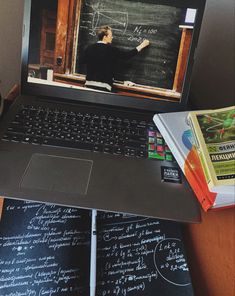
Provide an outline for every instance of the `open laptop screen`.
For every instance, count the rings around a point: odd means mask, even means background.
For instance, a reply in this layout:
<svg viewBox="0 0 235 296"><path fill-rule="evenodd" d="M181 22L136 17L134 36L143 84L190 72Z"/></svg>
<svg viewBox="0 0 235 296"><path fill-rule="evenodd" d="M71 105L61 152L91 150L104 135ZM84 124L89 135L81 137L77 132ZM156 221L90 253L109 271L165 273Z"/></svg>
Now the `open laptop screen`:
<svg viewBox="0 0 235 296"><path fill-rule="evenodd" d="M118 0L39 0L27 1L25 8L25 32L23 50L23 67L22 84L24 92L78 100L82 101L150 110L155 111L166 111L183 109L187 102L192 65L204 6L204 1L183 1L169 0L162 1L144 0L138 1ZM113 82L111 92L92 89L87 78L88 64L84 57L89 46L97 43L97 30L105 25L111 28L113 37L111 46L127 52L137 47L146 39L150 42L148 46L130 58L122 58L115 60L113 67ZM100 63L100 71L104 71L110 60Z"/></svg>

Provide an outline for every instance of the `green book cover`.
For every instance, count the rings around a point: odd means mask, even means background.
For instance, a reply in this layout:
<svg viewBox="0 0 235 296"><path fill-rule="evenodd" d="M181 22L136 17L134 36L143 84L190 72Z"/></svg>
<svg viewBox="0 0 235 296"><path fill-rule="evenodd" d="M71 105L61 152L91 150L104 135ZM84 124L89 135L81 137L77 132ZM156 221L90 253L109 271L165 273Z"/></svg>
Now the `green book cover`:
<svg viewBox="0 0 235 296"><path fill-rule="evenodd" d="M188 119L196 140L196 144L201 161L208 184L211 190L220 187L221 191L226 192L234 191L235 173L235 106L216 110L194 111L189 113Z"/></svg>

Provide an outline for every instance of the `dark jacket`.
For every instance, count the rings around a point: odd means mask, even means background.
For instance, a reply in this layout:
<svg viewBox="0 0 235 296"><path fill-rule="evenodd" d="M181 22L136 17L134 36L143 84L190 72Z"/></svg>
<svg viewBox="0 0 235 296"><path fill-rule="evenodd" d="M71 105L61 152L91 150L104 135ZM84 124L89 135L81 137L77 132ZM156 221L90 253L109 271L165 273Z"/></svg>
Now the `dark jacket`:
<svg viewBox="0 0 235 296"><path fill-rule="evenodd" d="M100 82L107 83L112 86L113 82L114 73L115 65L119 59L128 59L136 55L138 52L136 48L128 51L122 51L115 47L114 48L111 44L97 43L87 47L85 51L84 58L83 62L87 64L87 72L86 81L96 81Z"/></svg>

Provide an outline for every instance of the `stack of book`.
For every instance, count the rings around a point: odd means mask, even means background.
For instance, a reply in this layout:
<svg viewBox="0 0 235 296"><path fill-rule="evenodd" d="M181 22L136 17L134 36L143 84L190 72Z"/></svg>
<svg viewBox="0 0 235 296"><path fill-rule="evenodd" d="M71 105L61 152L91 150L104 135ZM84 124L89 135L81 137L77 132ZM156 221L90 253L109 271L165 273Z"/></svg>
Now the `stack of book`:
<svg viewBox="0 0 235 296"><path fill-rule="evenodd" d="M162 135L196 195L204 210L220 208L231 207L235 205L235 106L214 110L192 111L158 114L154 115L154 122Z"/></svg>

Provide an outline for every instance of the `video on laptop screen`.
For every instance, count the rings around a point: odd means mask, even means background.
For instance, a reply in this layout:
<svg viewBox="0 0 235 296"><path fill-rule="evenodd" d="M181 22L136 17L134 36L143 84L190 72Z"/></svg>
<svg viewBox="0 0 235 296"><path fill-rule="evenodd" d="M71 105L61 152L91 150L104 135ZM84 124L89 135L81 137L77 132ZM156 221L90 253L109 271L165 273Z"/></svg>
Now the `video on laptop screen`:
<svg viewBox="0 0 235 296"><path fill-rule="evenodd" d="M137 1L125 0L75 0L71 1L47 0L33 0L31 6L28 66L28 82L53 85L85 90L100 91L105 91L142 100L148 99L154 100L180 102L182 98L196 19L197 15L197 9L187 7L187 1L184 2L184 7L176 1L159 1L141 0Z"/></svg>

